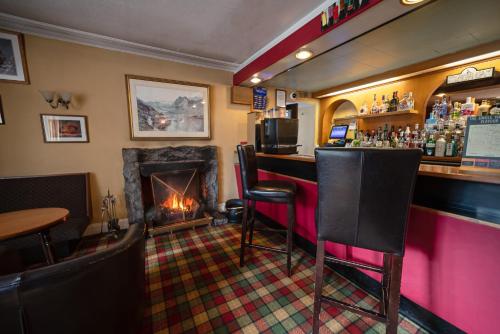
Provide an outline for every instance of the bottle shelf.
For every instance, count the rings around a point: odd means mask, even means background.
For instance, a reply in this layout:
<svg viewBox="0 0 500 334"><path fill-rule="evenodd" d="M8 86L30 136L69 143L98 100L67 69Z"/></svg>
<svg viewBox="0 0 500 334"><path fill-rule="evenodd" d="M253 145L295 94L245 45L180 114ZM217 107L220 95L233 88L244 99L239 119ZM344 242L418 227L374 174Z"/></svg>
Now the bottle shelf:
<svg viewBox="0 0 500 334"><path fill-rule="evenodd" d="M416 110L407 110L405 111L401 111L389 112L373 114L361 115L357 116L358 119L366 119L373 118L388 117L397 116L414 114L418 114L418 111Z"/></svg>
<svg viewBox="0 0 500 334"><path fill-rule="evenodd" d="M388 117L406 115L416 114L420 113L416 110L408 110L404 111L388 112L375 114L359 115L354 115L346 117L334 118L335 123L336 122L340 121L344 121L356 119L366 119L375 118Z"/></svg>

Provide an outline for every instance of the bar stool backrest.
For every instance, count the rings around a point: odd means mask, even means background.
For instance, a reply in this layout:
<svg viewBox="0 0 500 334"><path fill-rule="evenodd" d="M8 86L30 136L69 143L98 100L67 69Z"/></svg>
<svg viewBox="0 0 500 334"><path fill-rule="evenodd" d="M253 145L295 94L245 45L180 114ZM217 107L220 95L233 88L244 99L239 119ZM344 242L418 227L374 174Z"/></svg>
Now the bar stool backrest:
<svg viewBox="0 0 500 334"><path fill-rule="evenodd" d="M407 221L409 208L412 201L414 186L422 152L418 149L322 148L315 150L317 170L318 196L317 229L318 240L329 241L397 255L404 255Z"/></svg>
<svg viewBox="0 0 500 334"><path fill-rule="evenodd" d="M253 145L237 145L237 149L240 166L240 172L242 185L243 195L244 199L249 196L249 190L255 186L258 182L257 167L257 162L256 157L255 150Z"/></svg>

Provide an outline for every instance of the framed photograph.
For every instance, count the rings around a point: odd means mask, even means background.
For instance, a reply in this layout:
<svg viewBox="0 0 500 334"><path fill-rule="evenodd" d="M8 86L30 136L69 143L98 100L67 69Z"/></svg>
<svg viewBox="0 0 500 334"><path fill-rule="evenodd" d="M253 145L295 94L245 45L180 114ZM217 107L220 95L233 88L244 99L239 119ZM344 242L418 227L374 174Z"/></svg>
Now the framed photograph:
<svg viewBox="0 0 500 334"><path fill-rule="evenodd" d="M281 107L286 108L286 90L276 89L275 95L276 99L275 104L277 107Z"/></svg>
<svg viewBox="0 0 500 334"><path fill-rule="evenodd" d="M82 143L89 142L88 134L87 117L78 115L62 115L42 114L41 117L43 136L46 143Z"/></svg>
<svg viewBox="0 0 500 334"><path fill-rule="evenodd" d="M24 44L24 39L22 34L8 31L0 29L0 80L9 82L29 84L29 79Z"/></svg>
<svg viewBox="0 0 500 334"><path fill-rule="evenodd" d="M4 117L2 101L1 96L0 97L0 125L4 125L5 123L5 117Z"/></svg>
<svg viewBox="0 0 500 334"><path fill-rule="evenodd" d="M210 139L210 86L203 84L144 77L131 75L126 75L126 79L131 135L131 140L177 140L200 139Z"/></svg>

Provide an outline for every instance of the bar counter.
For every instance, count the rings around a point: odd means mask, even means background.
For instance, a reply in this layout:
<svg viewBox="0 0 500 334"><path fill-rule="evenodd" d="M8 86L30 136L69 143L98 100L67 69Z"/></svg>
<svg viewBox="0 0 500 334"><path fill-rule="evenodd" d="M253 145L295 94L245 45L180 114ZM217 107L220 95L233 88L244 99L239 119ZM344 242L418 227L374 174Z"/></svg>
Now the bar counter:
<svg viewBox="0 0 500 334"><path fill-rule="evenodd" d="M486 175L463 173L456 167L421 164L416 183L413 204L410 213L401 291L403 296L424 313L415 317L421 318L430 315L429 323L438 324L429 330L451 333L463 331L474 333L491 333L496 331L494 319L498 316L497 311L500 306L500 286L496 283L500 275L500 263L497 258L500 250L500 178ZM286 180L295 182L297 186L295 235L313 248L317 239L314 219L317 202L316 168L314 157L297 155L276 155L257 153L259 180ZM382 264L382 254L338 244L327 244L327 252L338 257L378 265ZM257 211L263 217L286 226L287 218L285 207L277 204L257 202ZM377 283L372 279L380 279L375 273L363 272L372 286ZM234 164L241 197L241 187L238 163ZM343 194L332 194L332 201Z"/></svg>

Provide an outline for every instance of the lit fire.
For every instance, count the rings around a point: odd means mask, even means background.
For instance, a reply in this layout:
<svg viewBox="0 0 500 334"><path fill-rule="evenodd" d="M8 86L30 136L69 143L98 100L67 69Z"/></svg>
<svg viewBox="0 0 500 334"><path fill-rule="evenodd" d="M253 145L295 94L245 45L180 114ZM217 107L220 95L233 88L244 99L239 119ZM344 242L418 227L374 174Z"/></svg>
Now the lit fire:
<svg viewBox="0 0 500 334"><path fill-rule="evenodd" d="M183 197L178 197L177 194L173 194L166 198L161 205L166 208L173 211L190 211L193 205L194 199L189 197L181 198Z"/></svg>

